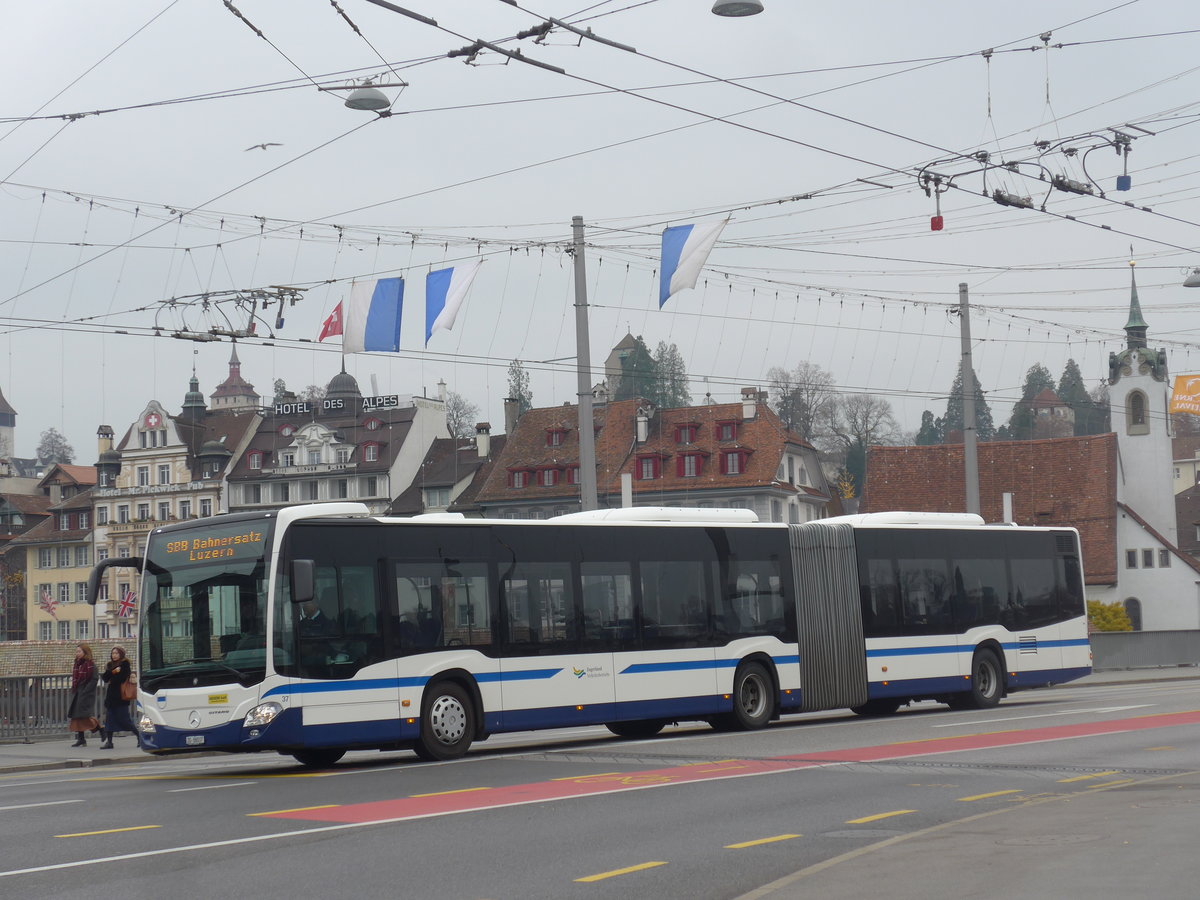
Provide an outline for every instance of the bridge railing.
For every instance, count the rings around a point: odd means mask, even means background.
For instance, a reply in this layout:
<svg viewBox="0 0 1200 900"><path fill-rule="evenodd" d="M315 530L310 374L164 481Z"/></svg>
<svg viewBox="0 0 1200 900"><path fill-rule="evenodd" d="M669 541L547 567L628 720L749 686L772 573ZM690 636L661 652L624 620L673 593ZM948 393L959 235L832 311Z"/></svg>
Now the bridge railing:
<svg viewBox="0 0 1200 900"><path fill-rule="evenodd" d="M23 740L28 743L33 737L61 735L67 732L67 712L70 701L71 674L64 674L0 678L0 741Z"/></svg>
<svg viewBox="0 0 1200 900"><path fill-rule="evenodd" d="M1174 630L1170 631L1096 632L1090 634L1093 656L1093 666L1095 670L1159 667L1190 666L1200 665L1200 630Z"/></svg>

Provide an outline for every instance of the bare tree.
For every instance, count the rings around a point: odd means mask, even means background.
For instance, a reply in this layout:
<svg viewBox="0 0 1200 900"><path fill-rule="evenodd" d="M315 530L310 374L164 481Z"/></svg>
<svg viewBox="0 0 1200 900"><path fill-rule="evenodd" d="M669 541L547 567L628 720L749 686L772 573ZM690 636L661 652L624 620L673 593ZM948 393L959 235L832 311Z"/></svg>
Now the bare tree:
<svg viewBox="0 0 1200 900"><path fill-rule="evenodd" d="M319 406L325 397L328 389L324 386L310 384L301 392L300 399L315 405Z"/></svg>
<svg viewBox="0 0 1200 900"><path fill-rule="evenodd" d="M777 366L767 372L768 388L772 398L772 406L787 428L814 442L823 436L823 427L831 418L836 399L833 376L818 365L808 362L802 362L790 371Z"/></svg>
<svg viewBox="0 0 1200 900"><path fill-rule="evenodd" d="M889 402L885 399L866 394L848 394L842 396L832 407L828 427L831 440L845 455L845 468L853 483L854 496L860 496L865 482L866 456L868 447L874 444L894 444L901 434Z"/></svg>
<svg viewBox="0 0 1200 900"><path fill-rule="evenodd" d="M51 427L41 433L36 453L39 461L45 462L69 464L73 462L74 454L74 449L67 441L64 435L55 428Z"/></svg>
<svg viewBox="0 0 1200 900"><path fill-rule="evenodd" d="M446 409L447 425L451 435L460 439L473 437L474 433L474 427L478 420L479 408L456 392L448 391L446 399Z"/></svg>

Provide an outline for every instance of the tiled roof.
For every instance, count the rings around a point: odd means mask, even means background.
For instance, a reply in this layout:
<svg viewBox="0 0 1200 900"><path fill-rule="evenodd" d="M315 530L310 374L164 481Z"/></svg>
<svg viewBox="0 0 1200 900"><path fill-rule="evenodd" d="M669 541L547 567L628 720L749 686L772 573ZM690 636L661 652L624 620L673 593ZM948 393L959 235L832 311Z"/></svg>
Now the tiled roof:
<svg viewBox="0 0 1200 900"><path fill-rule="evenodd" d="M1110 433L1094 436L1028 441L978 443L981 513L987 522L1003 521L1003 493L1013 493L1013 516L1018 525L1069 526L1079 529L1084 557L1085 577L1088 584L1116 583L1116 474L1116 434ZM929 512L962 512L965 508L963 445L884 447L875 445L868 450L866 489L859 508L862 513L898 510Z"/></svg>
<svg viewBox="0 0 1200 900"><path fill-rule="evenodd" d="M656 410L649 416L647 441L636 442L637 410L648 405L645 400L631 399L599 405L594 409L598 494L618 495L621 490L620 475L637 471L639 457L657 456L662 460L661 477L650 480L633 479L634 495L702 491L708 488L757 488L774 484L785 445L812 448L801 436L787 430L765 403L755 403L755 418L744 420L742 402ZM532 409L524 413L477 498L481 502L523 501L532 502L579 497L579 486L561 478L556 486L509 487L509 472L520 469L535 471L579 465L578 409L575 405ZM674 459L681 453L698 453L704 458L700 476L678 476ZM744 470L736 475L724 475L721 469L721 453L730 450L744 450ZM697 425L694 443L676 443L676 427L683 424ZM735 440L719 441L717 423L735 423ZM561 444L547 442L551 433L561 433Z"/></svg>
<svg viewBox="0 0 1200 900"><path fill-rule="evenodd" d="M1172 442L1172 455L1174 460L1190 460L1200 457L1200 435L1182 435L1174 438Z"/></svg>
<svg viewBox="0 0 1200 900"><path fill-rule="evenodd" d="M46 515L50 504L50 498L42 494L2 493L0 497L0 501L7 507L20 512L25 515Z"/></svg>
<svg viewBox="0 0 1200 900"><path fill-rule="evenodd" d="M98 481L96 469L92 466L75 465L59 463L55 467L75 483L81 485L95 485ZM47 476L54 474L54 465L45 472Z"/></svg>

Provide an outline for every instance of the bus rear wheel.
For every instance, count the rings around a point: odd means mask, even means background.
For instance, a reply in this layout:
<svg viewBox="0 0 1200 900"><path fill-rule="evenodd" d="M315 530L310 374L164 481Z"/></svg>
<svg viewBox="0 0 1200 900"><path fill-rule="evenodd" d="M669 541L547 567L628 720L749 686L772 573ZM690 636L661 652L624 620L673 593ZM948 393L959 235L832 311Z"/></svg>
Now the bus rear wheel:
<svg viewBox="0 0 1200 900"><path fill-rule="evenodd" d="M347 751L342 748L310 748L295 751L291 754L299 763L307 767L319 769L333 767L344 755Z"/></svg>
<svg viewBox="0 0 1200 900"><path fill-rule="evenodd" d="M463 756L471 745L475 732L475 716L472 701L467 691L459 684L449 681L444 681L431 686L427 692L423 703L419 737L413 748L419 758L429 761L437 761L453 759Z"/></svg>
<svg viewBox="0 0 1200 900"><path fill-rule="evenodd" d="M987 647L975 650L972 662L970 690L953 696L949 699L948 704L952 709L987 709L997 706L1003 694L1003 670L995 652Z"/></svg>
<svg viewBox="0 0 1200 900"><path fill-rule="evenodd" d="M714 726L724 730L749 731L764 728L773 714L772 696L774 691L773 680L765 668L760 663L748 663L738 668L735 677L732 696L734 711L713 721Z"/></svg>
<svg viewBox="0 0 1200 900"><path fill-rule="evenodd" d="M638 720L634 721L623 721L606 723L605 727L615 735L627 738L647 738L658 734L666 724L665 720Z"/></svg>

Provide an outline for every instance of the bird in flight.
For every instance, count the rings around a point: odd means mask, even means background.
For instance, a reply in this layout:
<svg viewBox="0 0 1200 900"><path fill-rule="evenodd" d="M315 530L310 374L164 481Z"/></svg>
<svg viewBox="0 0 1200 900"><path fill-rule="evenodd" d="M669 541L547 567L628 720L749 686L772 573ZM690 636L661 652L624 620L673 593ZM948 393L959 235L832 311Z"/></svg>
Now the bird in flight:
<svg viewBox="0 0 1200 900"><path fill-rule="evenodd" d="M245 148L245 152L255 149L260 149L265 150L270 147L279 146L283 146L283 144L274 142L267 142L258 144Z"/></svg>

